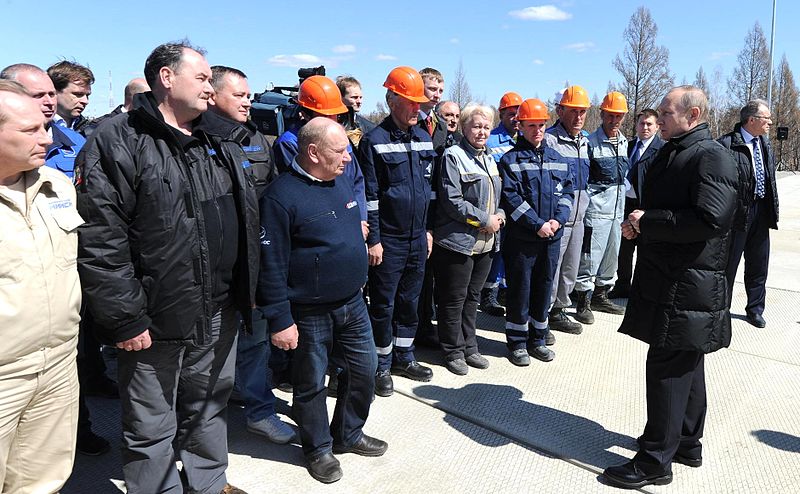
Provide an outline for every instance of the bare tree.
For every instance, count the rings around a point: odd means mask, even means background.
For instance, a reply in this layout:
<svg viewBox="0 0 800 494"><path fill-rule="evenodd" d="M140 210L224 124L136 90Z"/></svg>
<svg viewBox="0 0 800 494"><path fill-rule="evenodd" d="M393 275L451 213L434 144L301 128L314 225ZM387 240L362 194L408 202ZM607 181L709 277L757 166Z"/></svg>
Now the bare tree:
<svg viewBox="0 0 800 494"><path fill-rule="evenodd" d="M642 6L632 15L623 35L625 48L622 55L617 55L613 62L614 67L621 75L623 79L618 88L626 97L629 107L633 115L646 108L654 107L673 85L673 78L669 69L669 52L667 48L656 44L658 29L648 8ZM636 125L632 117L625 126L631 136Z"/></svg>
<svg viewBox="0 0 800 494"><path fill-rule="evenodd" d="M364 115L365 118L376 124L380 124L389 114L388 109L383 101L379 101L376 103L376 107L374 111Z"/></svg>
<svg viewBox="0 0 800 494"><path fill-rule="evenodd" d="M748 32L745 38L745 44L737 59L738 64L728 80L728 86L733 105L742 106L752 99L761 98L766 98L769 75L769 54L765 37L760 25L757 21Z"/></svg>
<svg viewBox="0 0 800 494"><path fill-rule="evenodd" d="M594 131L601 126L600 110L601 100L595 92L591 100L591 107L587 111L584 123L584 129L590 133Z"/></svg>
<svg viewBox="0 0 800 494"><path fill-rule="evenodd" d="M449 99L457 103L460 108L462 108L468 103L472 101L472 95L468 83L467 83L462 60L460 60L453 79L453 82L450 84Z"/></svg>
<svg viewBox="0 0 800 494"><path fill-rule="evenodd" d="M770 134L773 150L777 153L776 159L780 158L784 169L800 170L800 136L797 135L800 122L800 106L798 89L795 84L793 74L790 68L785 54L784 54L774 76L773 89L773 101L772 116L775 124L772 128ZM782 143L775 141L778 126L784 126L789 127L789 139Z"/></svg>

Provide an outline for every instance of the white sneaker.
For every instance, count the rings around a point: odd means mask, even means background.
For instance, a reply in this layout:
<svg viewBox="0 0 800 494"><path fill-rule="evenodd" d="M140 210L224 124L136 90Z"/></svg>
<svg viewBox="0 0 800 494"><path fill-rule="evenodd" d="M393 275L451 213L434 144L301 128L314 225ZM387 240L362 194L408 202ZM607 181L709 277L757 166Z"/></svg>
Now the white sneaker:
<svg viewBox="0 0 800 494"><path fill-rule="evenodd" d="M285 444L290 442L295 437L295 433L291 426L281 421L277 415L273 414L261 420L253 422L248 420L246 429L253 433L264 436L270 441L277 444Z"/></svg>

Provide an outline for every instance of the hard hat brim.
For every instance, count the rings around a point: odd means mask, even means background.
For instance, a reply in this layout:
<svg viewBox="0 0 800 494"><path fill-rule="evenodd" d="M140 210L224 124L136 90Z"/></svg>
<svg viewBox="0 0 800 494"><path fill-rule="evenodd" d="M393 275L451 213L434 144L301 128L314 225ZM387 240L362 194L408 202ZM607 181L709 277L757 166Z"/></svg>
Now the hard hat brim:
<svg viewBox="0 0 800 494"><path fill-rule="evenodd" d="M395 93L399 96L413 102L420 103L426 103L430 101L429 98L425 97L424 95L420 96L407 96L399 93Z"/></svg>
<svg viewBox="0 0 800 494"><path fill-rule="evenodd" d="M328 116L331 115L337 115L347 113L348 109L344 104L337 107L329 109L322 109L308 108L310 110L320 114ZM299 105L302 106L304 105Z"/></svg>

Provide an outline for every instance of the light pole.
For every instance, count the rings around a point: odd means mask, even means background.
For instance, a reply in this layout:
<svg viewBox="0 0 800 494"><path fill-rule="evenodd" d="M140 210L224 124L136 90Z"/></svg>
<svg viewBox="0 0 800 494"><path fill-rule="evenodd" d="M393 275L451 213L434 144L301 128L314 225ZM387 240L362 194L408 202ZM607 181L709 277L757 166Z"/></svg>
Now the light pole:
<svg viewBox="0 0 800 494"><path fill-rule="evenodd" d="M768 89L767 98L770 108L772 107L772 94L773 72L773 58L775 35L776 9L776 4L777 0L773 0L772 26L771 31L771 36L769 58L769 68Z"/></svg>

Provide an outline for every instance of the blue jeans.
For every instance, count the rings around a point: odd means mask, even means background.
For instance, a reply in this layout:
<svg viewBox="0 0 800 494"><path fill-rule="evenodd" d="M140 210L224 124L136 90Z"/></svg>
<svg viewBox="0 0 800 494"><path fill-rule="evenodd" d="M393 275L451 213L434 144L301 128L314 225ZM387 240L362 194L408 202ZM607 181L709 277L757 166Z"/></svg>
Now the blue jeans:
<svg viewBox="0 0 800 494"><path fill-rule="evenodd" d="M332 450L333 444L351 446L361 438L363 426L367 419L374 392L374 378L377 367L377 356L369 316L360 290L343 303L320 305L292 305L292 312L299 334L298 345L294 355L293 370L294 395L293 400L293 418L298 423L303 452L307 458L314 459ZM325 379L332 353L336 355L336 365L342 369L338 378L338 395L333 417L329 424L326 403Z"/></svg>
<svg viewBox="0 0 800 494"><path fill-rule="evenodd" d="M249 422L262 420L275 413L275 406L276 398L272 391L271 371L267 368L270 357L270 342L267 322L260 309L254 309L253 314L253 329L251 335L244 331L240 331L238 340L236 364L237 378L240 394L245 403L245 414Z"/></svg>

